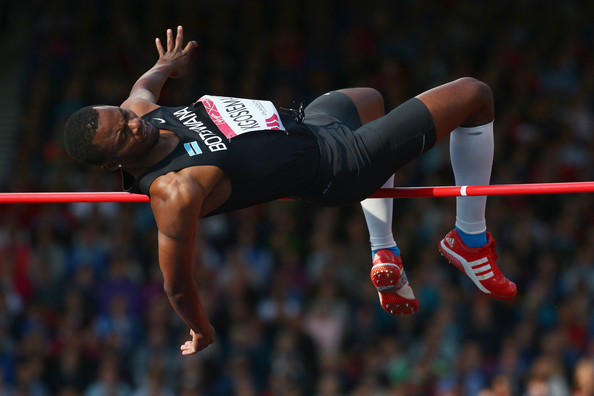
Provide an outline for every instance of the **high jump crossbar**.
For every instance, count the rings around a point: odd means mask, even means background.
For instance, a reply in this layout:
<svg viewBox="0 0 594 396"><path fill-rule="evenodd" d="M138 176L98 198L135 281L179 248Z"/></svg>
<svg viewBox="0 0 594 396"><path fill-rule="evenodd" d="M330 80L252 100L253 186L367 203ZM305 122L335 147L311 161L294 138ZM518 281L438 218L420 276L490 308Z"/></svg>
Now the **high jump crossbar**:
<svg viewBox="0 0 594 396"><path fill-rule="evenodd" d="M585 182L572 182L487 185L461 186L408 187L388 188L378 190L369 198L409 198L432 197L481 196L553 194L594 192L594 182L589 181ZM30 192L26 193L0 193L0 203L64 203L87 202L148 202L150 197L140 194L132 194L125 192Z"/></svg>

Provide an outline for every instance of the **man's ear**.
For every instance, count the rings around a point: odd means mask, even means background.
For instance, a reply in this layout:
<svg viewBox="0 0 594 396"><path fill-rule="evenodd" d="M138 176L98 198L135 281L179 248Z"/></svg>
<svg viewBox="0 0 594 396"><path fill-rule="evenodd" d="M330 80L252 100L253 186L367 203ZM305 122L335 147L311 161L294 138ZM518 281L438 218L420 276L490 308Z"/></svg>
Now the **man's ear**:
<svg viewBox="0 0 594 396"><path fill-rule="evenodd" d="M114 161L110 161L110 162L104 164L100 166L101 168L102 169L106 171L113 171L117 170L121 168L121 164L118 164L120 163Z"/></svg>

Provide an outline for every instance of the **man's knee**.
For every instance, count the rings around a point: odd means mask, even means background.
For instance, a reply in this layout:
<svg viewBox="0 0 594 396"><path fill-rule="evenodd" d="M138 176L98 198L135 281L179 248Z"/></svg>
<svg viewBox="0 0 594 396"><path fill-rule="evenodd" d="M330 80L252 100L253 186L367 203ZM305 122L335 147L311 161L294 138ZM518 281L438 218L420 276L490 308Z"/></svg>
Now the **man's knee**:
<svg viewBox="0 0 594 396"><path fill-rule="evenodd" d="M358 111L361 122L365 124L385 115L385 110L383 97L380 92L372 88L365 87L363 88L351 88L338 90L342 93L348 96L354 103Z"/></svg>
<svg viewBox="0 0 594 396"><path fill-rule="evenodd" d="M373 88L362 88L365 92L366 100L361 103L361 108L359 112L363 111L367 113L367 117L368 119L364 121L362 119L363 124L372 121L385 115L385 106L383 97L381 93L377 90ZM357 107L359 108L359 104Z"/></svg>
<svg viewBox="0 0 594 396"><path fill-rule="evenodd" d="M468 123L474 124L476 123L480 124L492 121L494 117L494 102L493 93L489 85L484 82L472 77L464 77L456 80L456 83L460 85L460 89L463 89L470 98L474 108L474 114L465 122Z"/></svg>
<svg viewBox="0 0 594 396"><path fill-rule="evenodd" d="M484 82L472 77L464 77L459 80L471 93L473 100L476 104L478 108L487 113L491 113L490 119L493 119L494 107L494 102L493 93L489 85Z"/></svg>

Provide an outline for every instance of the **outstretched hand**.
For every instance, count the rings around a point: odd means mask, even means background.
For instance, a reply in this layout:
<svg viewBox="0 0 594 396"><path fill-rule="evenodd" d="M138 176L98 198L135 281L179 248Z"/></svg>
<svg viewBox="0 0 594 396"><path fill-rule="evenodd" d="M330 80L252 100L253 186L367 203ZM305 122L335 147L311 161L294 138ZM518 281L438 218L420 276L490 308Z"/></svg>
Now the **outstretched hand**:
<svg viewBox="0 0 594 396"><path fill-rule="evenodd" d="M168 29L166 34L167 36L166 42L167 50L164 49L160 39L156 37L156 45L159 56L157 63L167 63L171 65L172 69L169 77L176 78L183 76L186 72L188 62L192 52L198 45L196 41L190 41L183 47L183 26L178 26L175 40L174 41L172 29Z"/></svg>
<svg viewBox="0 0 594 396"><path fill-rule="evenodd" d="M190 330L191 341L187 341L179 347L182 352L182 355L191 355L199 352L214 342L214 329L211 325L209 331L210 334L202 333L197 333L192 330Z"/></svg>

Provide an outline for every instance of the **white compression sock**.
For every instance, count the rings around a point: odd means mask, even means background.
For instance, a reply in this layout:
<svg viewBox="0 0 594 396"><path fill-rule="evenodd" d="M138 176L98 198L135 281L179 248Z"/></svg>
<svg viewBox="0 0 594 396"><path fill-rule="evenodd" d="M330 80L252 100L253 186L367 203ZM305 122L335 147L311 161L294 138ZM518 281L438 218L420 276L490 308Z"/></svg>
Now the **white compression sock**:
<svg viewBox="0 0 594 396"><path fill-rule="evenodd" d="M370 236L371 250L386 248L390 248L396 246L393 236L392 231L393 198L374 198L361 201L361 204L367 224ZM381 188L392 188L394 185L394 176L393 174Z"/></svg>
<svg viewBox="0 0 594 396"><path fill-rule="evenodd" d="M450 134L450 155L452 167L454 173L456 185L484 185L489 184L491 173L494 151L493 122L481 126L471 127L458 127ZM487 196L477 196L473 197L456 197L456 227L468 234L479 234L486 231L485 209Z"/></svg>

